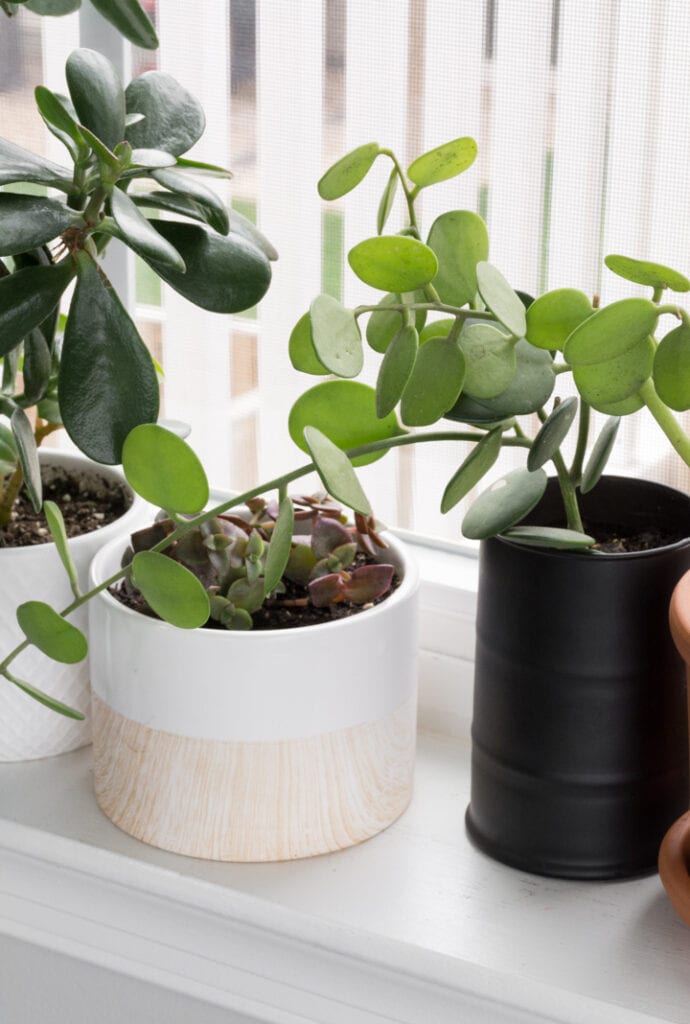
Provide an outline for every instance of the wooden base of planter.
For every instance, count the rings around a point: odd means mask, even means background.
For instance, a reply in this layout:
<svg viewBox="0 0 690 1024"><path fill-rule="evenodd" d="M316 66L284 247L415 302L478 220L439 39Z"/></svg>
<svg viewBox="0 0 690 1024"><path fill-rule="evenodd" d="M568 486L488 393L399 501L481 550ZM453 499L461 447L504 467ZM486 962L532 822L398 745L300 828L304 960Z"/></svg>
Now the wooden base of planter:
<svg viewBox="0 0 690 1024"><path fill-rule="evenodd" d="M93 695L95 791L100 808L121 829L140 840L163 849L195 857L226 861L277 861L306 857L345 848L372 837L398 818L411 799L416 723L416 700L412 698L383 720L306 738L267 742L235 742L184 737L148 728L121 715Z"/></svg>

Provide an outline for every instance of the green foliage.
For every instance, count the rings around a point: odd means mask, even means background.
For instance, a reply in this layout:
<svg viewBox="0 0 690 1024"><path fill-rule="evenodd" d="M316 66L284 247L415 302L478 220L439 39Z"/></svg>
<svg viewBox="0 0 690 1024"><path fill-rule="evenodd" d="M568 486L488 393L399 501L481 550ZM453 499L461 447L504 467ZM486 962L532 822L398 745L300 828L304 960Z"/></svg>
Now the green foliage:
<svg viewBox="0 0 690 1024"><path fill-rule="evenodd" d="M61 663L72 664L82 661L88 653L88 643L83 633L55 611L52 607L42 601L28 601L19 606L16 613L18 624L29 641L50 658Z"/></svg>
<svg viewBox="0 0 690 1024"><path fill-rule="evenodd" d="M483 539L505 531L519 523L538 503L544 494L548 478L542 468L532 472L526 469L517 469L498 480L479 496L464 517L462 527L464 535L471 539Z"/></svg>
<svg viewBox="0 0 690 1024"><path fill-rule="evenodd" d="M147 501L154 505L176 514L195 514L200 512L208 501L210 492L206 474L197 456L188 444L172 432L156 424L141 424L133 429L126 438L122 454L124 473L131 487Z"/></svg>
<svg viewBox="0 0 690 1024"><path fill-rule="evenodd" d="M159 44L154 27L138 0L91 0L92 6L127 39L136 46L147 49L156 49ZM79 9L83 0L18 0L14 2L3 0L1 6L6 14L14 14L22 6L39 15L62 16L69 14Z"/></svg>

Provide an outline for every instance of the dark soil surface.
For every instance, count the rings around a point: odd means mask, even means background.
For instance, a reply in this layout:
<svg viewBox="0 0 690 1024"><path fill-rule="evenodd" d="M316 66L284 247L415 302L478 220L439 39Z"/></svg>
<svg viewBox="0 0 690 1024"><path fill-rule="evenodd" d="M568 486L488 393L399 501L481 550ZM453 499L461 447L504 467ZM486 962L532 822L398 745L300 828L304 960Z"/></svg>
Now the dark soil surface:
<svg viewBox="0 0 690 1024"><path fill-rule="evenodd" d="M49 467L44 475L43 497L56 503L62 512L68 537L75 537L97 530L121 517L127 510L130 504L129 496L122 486L107 480L84 474L71 474L59 467ZM51 542L51 538L44 514L35 512L28 498L22 494L14 506L10 523L0 531L0 549L35 545Z"/></svg>
<svg viewBox="0 0 690 1024"><path fill-rule="evenodd" d="M602 526L595 523L585 523L585 531L597 540L595 549L607 553L628 553L646 551L670 545L684 539L686 535L682 532L669 532L657 527L646 528L632 533L623 527L618 530L610 525Z"/></svg>

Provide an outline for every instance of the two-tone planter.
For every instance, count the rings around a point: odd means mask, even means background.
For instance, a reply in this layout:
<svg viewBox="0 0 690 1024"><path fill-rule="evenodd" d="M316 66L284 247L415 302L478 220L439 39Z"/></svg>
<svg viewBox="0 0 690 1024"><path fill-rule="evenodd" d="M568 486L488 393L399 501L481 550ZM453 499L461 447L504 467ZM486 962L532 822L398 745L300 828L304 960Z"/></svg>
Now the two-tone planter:
<svg viewBox="0 0 690 1024"><path fill-rule="evenodd" d="M83 712L87 718L81 722L58 715L33 700L4 680L0 686L0 762L35 759L67 752L88 744L91 740L89 676L88 661L77 665L63 665L50 660L35 648L30 648L18 657L13 667L17 676L35 684L55 698ZM5 655L24 638L15 617L16 608L25 601L40 599L59 609L68 605L73 597L67 576L53 543L26 547L0 549L0 651ZM98 466L79 455L46 451L40 456L44 474L50 475L53 466L93 481L118 482L132 498L132 504L123 517L99 530L70 540L69 545L82 589L86 589L89 563L100 546L118 534L129 534L139 523L146 504L133 495L119 470L106 466ZM79 608L70 620L84 631L87 627L87 612Z"/></svg>
<svg viewBox="0 0 690 1024"><path fill-rule="evenodd" d="M390 537L385 559L394 563L403 582L378 606L334 622L292 629L238 632L204 629L186 632L128 609L104 590L90 606L96 797L103 811L120 828L146 843L186 855L229 861L272 861L304 857L341 849L371 837L393 822L406 808L411 797L416 724L417 572L400 544ZM125 544L115 541L98 553L91 568L92 582L99 584L118 569Z"/></svg>

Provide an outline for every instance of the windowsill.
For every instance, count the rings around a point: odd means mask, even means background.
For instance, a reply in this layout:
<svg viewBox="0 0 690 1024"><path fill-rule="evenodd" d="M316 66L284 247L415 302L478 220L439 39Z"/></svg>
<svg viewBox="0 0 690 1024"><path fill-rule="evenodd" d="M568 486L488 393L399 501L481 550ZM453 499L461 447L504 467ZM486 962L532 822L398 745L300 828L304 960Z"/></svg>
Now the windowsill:
<svg viewBox="0 0 690 1024"><path fill-rule="evenodd" d="M420 549L423 577L421 723L437 723L437 732L421 731L415 793L410 809L383 834L355 848L313 860L261 865L220 864L179 857L142 845L115 828L99 811L92 796L88 749L54 759L0 767L0 935L68 957L81 972L105 967L120 976L196 1000L195 1024L203 1024L218 1007L238 1013L227 1020L351 1024L430 1021L479 1024L526 1024L541 1020L573 1024L645 1024L686 1021L690 995L690 932L677 920L656 877L618 883L571 883L537 878L496 864L469 845L462 822L469 791L469 730L474 558ZM15 980L0 971L0 1005L12 997ZM26 969L37 992L46 981L33 975ZM135 1024L162 1019L151 1014L130 1021ZM5 1016L13 1024L38 1020ZM76 1024L92 1018L71 1015Z"/></svg>

